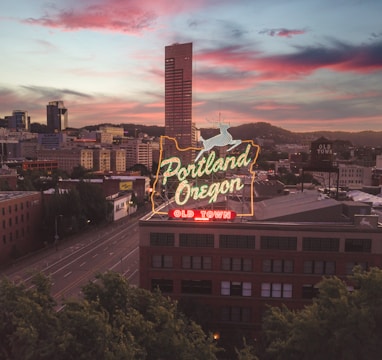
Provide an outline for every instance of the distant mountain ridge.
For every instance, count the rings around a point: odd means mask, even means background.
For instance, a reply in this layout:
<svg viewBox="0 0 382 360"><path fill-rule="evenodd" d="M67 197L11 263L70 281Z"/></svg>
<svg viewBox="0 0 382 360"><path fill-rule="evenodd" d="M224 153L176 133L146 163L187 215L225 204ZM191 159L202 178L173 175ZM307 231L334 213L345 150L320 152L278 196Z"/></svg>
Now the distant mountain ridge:
<svg viewBox="0 0 382 360"><path fill-rule="evenodd" d="M271 139L277 144L305 143L313 141L321 137L324 137L332 141L338 140L351 142L355 146L382 147L382 131L363 131L357 132L335 131L296 132L292 132L265 122L252 123L245 124L230 128L229 131L234 138L243 139L257 139L255 138ZM132 136L136 136L140 132L146 133L150 136L158 137L164 134L164 126L155 126L136 124L112 124L107 123L96 125L86 126L81 129L96 130L101 126L121 126L125 129L125 133ZM217 134L219 130L216 128L200 128L201 134L205 139ZM41 124L33 123L31 127L32 132L42 133L47 131L46 126ZM4 124L0 123L0 127L7 127L4 120Z"/></svg>
<svg viewBox="0 0 382 360"><path fill-rule="evenodd" d="M296 132L292 132L272 125L264 122L259 122L240 125L236 127L232 127L228 130L234 138L245 139L254 139L258 138L271 139L277 144L281 144L304 143L313 141L321 137L324 137L332 141L338 140L351 142L355 146L361 146L382 147L382 131L366 131L356 132L334 131ZM218 129L201 129L202 136L207 138L214 135L218 132Z"/></svg>
<svg viewBox="0 0 382 360"><path fill-rule="evenodd" d="M349 141L355 146L365 146L378 147L382 146L382 131L366 131L356 132L334 131L297 132L292 132L265 122L243 124L235 127L231 127L229 131L234 138L243 139L255 139L257 138L272 139L276 144L309 143L321 137L325 137L329 140L335 141L336 140ZM129 135L134 135L135 131L144 132L151 136L156 136L164 135L164 126L151 126L132 124L121 124ZM200 128L201 135L206 138L216 135L220 130L216 128Z"/></svg>

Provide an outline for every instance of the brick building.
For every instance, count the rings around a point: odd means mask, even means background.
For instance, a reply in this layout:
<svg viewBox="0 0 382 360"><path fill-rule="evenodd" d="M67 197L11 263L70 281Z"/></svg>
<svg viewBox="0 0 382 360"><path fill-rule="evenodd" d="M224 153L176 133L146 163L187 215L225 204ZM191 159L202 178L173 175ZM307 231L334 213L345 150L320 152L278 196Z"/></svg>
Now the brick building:
<svg viewBox="0 0 382 360"><path fill-rule="evenodd" d="M208 315L204 319L214 331L219 332L222 337L230 337L238 327L249 336L255 336L260 327L262 316L268 305L277 306L284 304L291 309L297 309L309 304L318 291L317 286L324 275L335 275L344 279L351 274L353 267L358 264L365 268L372 266L382 267L382 227L378 221L378 217L372 214L370 205L363 203L340 202L333 199L322 198L317 192L307 192L287 195L255 203L255 214L253 218L230 220L198 221L191 218L175 219L151 213L140 220L140 287L152 290L158 287L164 295L195 306L200 305Z"/></svg>
<svg viewBox="0 0 382 360"><path fill-rule="evenodd" d="M0 265L3 265L18 257L35 250L43 246L40 235L41 227L42 205L41 192L29 192L7 191L1 191L0 197Z"/></svg>

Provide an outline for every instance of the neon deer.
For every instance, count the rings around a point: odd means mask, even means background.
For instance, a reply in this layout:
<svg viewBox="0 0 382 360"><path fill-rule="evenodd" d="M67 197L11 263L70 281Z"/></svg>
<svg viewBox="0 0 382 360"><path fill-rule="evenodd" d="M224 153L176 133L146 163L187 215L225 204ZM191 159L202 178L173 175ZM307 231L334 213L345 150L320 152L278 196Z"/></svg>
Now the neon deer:
<svg viewBox="0 0 382 360"><path fill-rule="evenodd" d="M231 134L227 131L230 126L227 124L219 123L220 134L217 135L208 139L203 139L201 136L201 139L203 143L203 149L201 149L195 160L196 163L200 157L204 152L209 151L214 147L217 146L221 147L224 146L229 145L233 145L226 151L229 151L241 144L241 140L237 140L233 139Z"/></svg>

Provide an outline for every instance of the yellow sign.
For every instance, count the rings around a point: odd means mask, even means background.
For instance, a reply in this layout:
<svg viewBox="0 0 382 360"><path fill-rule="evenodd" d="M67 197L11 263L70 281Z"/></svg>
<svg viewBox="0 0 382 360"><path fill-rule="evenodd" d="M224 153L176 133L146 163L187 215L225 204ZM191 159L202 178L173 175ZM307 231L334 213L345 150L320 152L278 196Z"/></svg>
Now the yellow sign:
<svg viewBox="0 0 382 360"><path fill-rule="evenodd" d="M133 188L133 182L131 181L123 181L125 182L120 182L119 187L120 191L125 191L132 190Z"/></svg>

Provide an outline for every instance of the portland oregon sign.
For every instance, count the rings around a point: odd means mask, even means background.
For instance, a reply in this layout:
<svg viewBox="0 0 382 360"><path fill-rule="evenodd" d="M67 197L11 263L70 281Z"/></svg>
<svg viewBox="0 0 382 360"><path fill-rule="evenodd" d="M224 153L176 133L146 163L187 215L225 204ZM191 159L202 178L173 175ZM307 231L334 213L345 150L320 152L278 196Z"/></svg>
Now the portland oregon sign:
<svg viewBox="0 0 382 360"><path fill-rule="evenodd" d="M171 218L177 219L210 220L232 220L237 217L252 216L254 212L253 199L253 184L255 176L254 168L259 152L259 146L254 144L252 140L245 140L233 139L228 130L229 126L225 124L219 124L220 133L208 139L201 139L201 147L180 148L176 139L164 136L160 140L160 154L158 168L151 198L152 204L152 209L155 214L166 215ZM169 141L173 143L176 153L169 156L164 150ZM182 163L183 152L190 152L191 156L186 157L194 159L191 163Z"/></svg>

